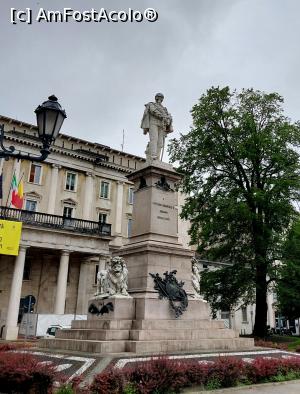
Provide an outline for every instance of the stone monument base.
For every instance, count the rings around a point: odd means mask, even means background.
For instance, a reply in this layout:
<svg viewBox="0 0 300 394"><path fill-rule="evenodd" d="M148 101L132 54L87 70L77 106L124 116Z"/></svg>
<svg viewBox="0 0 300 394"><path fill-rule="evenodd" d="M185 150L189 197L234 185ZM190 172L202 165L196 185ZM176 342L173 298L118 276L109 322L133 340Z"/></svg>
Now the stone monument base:
<svg viewBox="0 0 300 394"><path fill-rule="evenodd" d="M178 319L174 320L174 311L170 307L169 301L156 298L152 298L136 298L136 320L172 320L176 321L181 320L198 320L209 319L209 307L207 302L199 300L193 299L188 300L188 308Z"/></svg>
<svg viewBox="0 0 300 394"><path fill-rule="evenodd" d="M107 318L114 320L122 319L126 319L130 320L134 318L135 314L135 300L131 297L122 297L113 297L105 298L95 297L89 300L88 305L88 320L107 320ZM96 309L93 314L90 312L92 304L99 311L97 314Z"/></svg>
<svg viewBox="0 0 300 394"><path fill-rule="evenodd" d="M120 353L149 354L164 354L178 352L250 350L254 348L253 338L239 338L238 332L224 327L224 322L219 320L210 320L208 316L208 305L202 300L189 300L188 310L176 320L169 306L168 301L150 298L110 298L105 300L92 299L89 304L94 304L98 309L109 302L113 303L114 310L99 316L89 313L88 320L73 321L70 329L58 330L55 339L42 339L39 343L40 347L60 350L107 354ZM135 314L131 315L134 310Z"/></svg>
<svg viewBox="0 0 300 394"><path fill-rule="evenodd" d="M134 298L94 298L89 303L89 307L94 304L93 313L88 313L88 321L73 321L71 329L59 330L55 339L43 339L40 343L41 347L92 353L116 353L161 354L180 352L247 350L254 348L253 338L239 338L237 331L225 328L223 321L211 320L209 316L209 306L204 300L192 298L195 293L193 285L191 260L194 253L189 249L184 248L178 241L178 198L175 187L181 177L171 166L157 161L127 176L135 184L135 199L133 213L132 234L127 245L117 252L125 261L128 269L128 293ZM175 272L178 282L184 281L184 290L188 297L188 304L186 308L186 296L183 303L184 313L175 319L174 308L178 314L178 306L173 304L172 310L167 299L159 299L158 289L154 282L154 275L159 275L162 279L166 273ZM173 299L182 293L173 287ZM116 261L123 262L117 256ZM107 303L113 304L108 308Z"/></svg>

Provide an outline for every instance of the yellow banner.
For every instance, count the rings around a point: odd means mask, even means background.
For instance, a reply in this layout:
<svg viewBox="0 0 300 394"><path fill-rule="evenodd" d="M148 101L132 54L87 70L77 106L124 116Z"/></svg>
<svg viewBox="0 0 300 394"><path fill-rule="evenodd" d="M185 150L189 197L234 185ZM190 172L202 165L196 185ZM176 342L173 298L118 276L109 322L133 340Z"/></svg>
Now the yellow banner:
<svg viewBox="0 0 300 394"><path fill-rule="evenodd" d="M0 254L17 256L19 252L19 245L21 237L22 223L20 222L10 221L4 220L0 220Z"/></svg>

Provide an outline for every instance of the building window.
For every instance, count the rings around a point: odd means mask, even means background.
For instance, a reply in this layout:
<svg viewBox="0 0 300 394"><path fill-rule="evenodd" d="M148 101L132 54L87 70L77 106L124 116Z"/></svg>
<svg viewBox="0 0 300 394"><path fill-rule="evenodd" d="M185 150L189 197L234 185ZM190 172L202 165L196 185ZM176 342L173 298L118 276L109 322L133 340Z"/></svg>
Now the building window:
<svg viewBox="0 0 300 394"><path fill-rule="evenodd" d="M94 283L96 286L97 284L97 277L99 270L99 264L96 264L95 267Z"/></svg>
<svg viewBox="0 0 300 394"><path fill-rule="evenodd" d="M29 180L28 180L30 183L39 184L41 183L41 178L42 166L31 163L30 171L29 176Z"/></svg>
<svg viewBox="0 0 300 394"><path fill-rule="evenodd" d="M247 309L247 308L248 307L245 306L241 307L242 317L242 322L248 322Z"/></svg>
<svg viewBox="0 0 300 394"><path fill-rule="evenodd" d="M66 218L72 218L74 213L74 208L69 206L64 206L63 209L63 216Z"/></svg>
<svg viewBox="0 0 300 394"><path fill-rule="evenodd" d="M102 223L107 223L107 214L105 213L99 212L99 222Z"/></svg>
<svg viewBox="0 0 300 394"><path fill-rule="evenodd" d="M31 266L31 261L28 257L25 261L23 274L23 278L24 282L26 280L30 280Z"/></svg>
<svg viewBox="0 0 300 394"><path fill-rule="evenodd" d="M134 188L132 187L131 186L128 190L128 202L129 204L133 204L134 200Z"/></svg>
<svg viewBox="0 0 300 394"><path fill-rule="evenodd" d="M26 199L25 204L25 210L35 212L37 211L37 201L28 199Z"/></svg>
<svg viewBox="0 0 300 394"><path fill-rule="evenodd" d="M128 218L128 223L127 230L128 238L131 237L132 227L132 218Z"/></svg>
<svg viewBox="0 0 300 394"><path fill-rule="evenodd" d="M100 198L103 198L108 199L109 197L109 182L103 181L101 181L100 190Z"/></svg>
<svg viewBox="0 0 300 394"><path fill-rule="evenodd" d="M221 318L222 320L226 320L230 318L230 312L228 311L221 311Z"/></svg>
<svg viewBox="0 0 300 394"><path fill-rule="evenodd" d="M75 191L76 189L76 182L77 174L71 172L67 172L66 175L66 180L65 189L69 191Z"/></svg>

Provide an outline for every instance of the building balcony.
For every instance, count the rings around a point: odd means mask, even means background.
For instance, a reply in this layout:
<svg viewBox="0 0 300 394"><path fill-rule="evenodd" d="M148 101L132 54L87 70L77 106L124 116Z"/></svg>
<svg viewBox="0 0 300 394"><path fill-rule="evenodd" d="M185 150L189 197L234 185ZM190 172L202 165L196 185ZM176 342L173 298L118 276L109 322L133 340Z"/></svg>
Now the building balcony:
<svg viewBox="0 0 300 394"><path fill-rule="evenodd" d="M0 219L7 220L23 222L24 224L37 227L45 227L49 229L56 229L75 232L78 233L102 236L111 236L111 224L89 221L85 220L54 215L38 212L9 208L1 206L0 209Z"/></svg>

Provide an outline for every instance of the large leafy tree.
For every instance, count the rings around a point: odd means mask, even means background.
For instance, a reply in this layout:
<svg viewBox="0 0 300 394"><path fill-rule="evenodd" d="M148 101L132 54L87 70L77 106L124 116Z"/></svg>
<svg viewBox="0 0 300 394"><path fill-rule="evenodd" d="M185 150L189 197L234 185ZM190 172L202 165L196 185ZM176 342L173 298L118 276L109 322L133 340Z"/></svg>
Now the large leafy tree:
<svg viewBox="0 0 300 394"><path fill-rule="evenodd" d="M191 222L190 234L192 243L197 245L199 255L203 258L233 263L235 270L247 270L247 275L241 275L241 285L246 293L253 285L255 292L256 312L254 330L255 336L264 336L266 332L267 316L267 288L274 275L274 261L280 257L284 236L294 217L295 211L292 201L299 198L299 155L296 148L300 143L300 124L291 122L283 113L282 106L283 99L276 93L268 94L250 89L238 93L227 88L216 88L212 87L199 100L192 110L193 126L189 132L170 142L169 151L171 162L177 162L183 178L179 188L187 195L181 217ZM236 291L236 298L241 296L240 291ZM229 284L231 279L229 272L227 278Z"/></svg>
<svg viewBox="0 0 300 394"><path fill-rule="evenodd" d="M279 268L280 277L277 284L278 307L281 313L290 319L294 319L299 318L300 314L300 221L298 220L289 231L283 254L283 260Z"/></svg>
<svg viewBox="0 0 300 394"><path fill-rule="evenodd" d="M249 274L251 278L251 273L246 265L242 264L231 264L226 267L212 271L204 270L201 276L201 291L205 299L210 303L212 315L215 319L218 310L226 311L230 311L237 307L243 299L243 304L248 304L253 302L253 283L251 279L249 282Z"/></svg>

